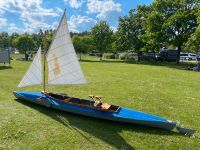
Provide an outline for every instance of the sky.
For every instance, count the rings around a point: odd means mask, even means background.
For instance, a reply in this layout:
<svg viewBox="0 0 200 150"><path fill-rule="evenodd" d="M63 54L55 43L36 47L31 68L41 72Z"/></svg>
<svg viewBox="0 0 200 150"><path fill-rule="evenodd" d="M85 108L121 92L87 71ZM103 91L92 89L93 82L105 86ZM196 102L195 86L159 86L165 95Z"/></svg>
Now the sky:
<svg viewBox="0 0 200 150"><path fill-rule="evenodd" d="M0 0L0 32L6 32L10 33L16 32L21 34L26 32L31 33L37 33L40 29L44 30L49 29L56 29L59 23L61 17L65 8L66 8L68 25L70 31L75 32L89 31L98 21L102 20L106 20L114 31L117 29L118 21L119 16L124 16L128 14L129 10L137 7L137 5L147 5L151 4L154 0Z"/></svg>

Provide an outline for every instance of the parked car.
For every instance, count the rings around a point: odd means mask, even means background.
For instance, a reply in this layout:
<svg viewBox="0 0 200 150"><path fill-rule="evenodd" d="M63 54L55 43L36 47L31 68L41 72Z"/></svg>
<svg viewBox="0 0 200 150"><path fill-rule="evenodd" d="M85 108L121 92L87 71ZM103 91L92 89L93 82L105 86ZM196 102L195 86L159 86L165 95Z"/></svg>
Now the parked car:
<svg viewBox="0 0 200 150"><path fill-rule="evenodd" d="M192 53L181 53L180 56L180 60L189 60L187 61L196 60L197 59L197 55Z"/></svg>
<svg viewBox="0 0 200 150"><path fill-rule="evenodd" d="M197 55L192 53L189 53L191 61L192 60L197 60Z"/></svg>
<svg viewBox="0 0 200 150"><path fill-rule="evenodd" d="M19 52L20 51L16 50L15 49L14 54L19 54Z"/></svg>
<svg viewBox="0 0 200 150"><path fill-rule="evenodd" d="M177 59L178 51L177 50L167 49L161 49L159 53L157 53L155 57L156 61L162 61L175 62Z"/></svg>
<svg viewBox="0 0 200 150"><path fill-rule="evenodd" d="M88 54L90 55L88 56L93 56L102 57L102 53L99 53L94 50Z"/></svg>
<svg viewBox="0 0 200 150"><path fill-rule="evenodd" d="M155 61L155 53L149 52L143 53L145 52L139 54L139 60L146 61Z"/></svg>

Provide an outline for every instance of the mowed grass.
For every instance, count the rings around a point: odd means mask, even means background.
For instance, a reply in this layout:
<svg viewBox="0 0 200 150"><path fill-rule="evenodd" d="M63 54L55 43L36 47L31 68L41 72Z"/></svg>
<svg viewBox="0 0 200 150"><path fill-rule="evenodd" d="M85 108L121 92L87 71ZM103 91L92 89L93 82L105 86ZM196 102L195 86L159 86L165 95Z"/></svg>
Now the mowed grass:
<svg viewBox="0 0 200 150"><path fill-rule="evenodd" d="M109 61L99 62L97 58L93 57L86 57L90 60L80 62L88 83L89 84L81 85L51 86L47 87L48 91L66 93L74 97L87 98L90 94L103 96L104 101L125 107L142 111L170 119L174 121L178 121L184 126L196 129L197 133L192 137L188 137L177 133L154 128L133 125L114 122L91 118L51 109L39 106L38 105L16 100L12 93L15 90L38 91L42 91L42 86L34 86L18 89L16 87L29 66L31 62L16 61L12 61L11 68L5 66L0 63L0 149L61 149L84 149L89 150L97 149L101 150L108 149L198 149L200 148L200 80L200 73L191 71L183 70L185 66L175 66L174 64L168 65L161 63L157 65L147 64L130 64L121 62Z"/></svg>

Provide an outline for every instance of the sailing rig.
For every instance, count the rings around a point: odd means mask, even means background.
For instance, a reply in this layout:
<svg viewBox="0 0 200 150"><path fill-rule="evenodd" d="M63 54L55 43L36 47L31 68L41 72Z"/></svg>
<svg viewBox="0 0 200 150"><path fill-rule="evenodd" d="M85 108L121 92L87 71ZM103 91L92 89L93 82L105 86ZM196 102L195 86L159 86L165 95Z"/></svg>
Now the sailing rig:
<svg viewBox="0 0 200 150"><path fill-rule="evenodd" d="M114 105L102 102L101 97L90 95L91 100L82 99L69 96L66 94L62 94L52 93L46 92L46 81L45 77L46 69L45 64L49 65L48 66L47 75L48 73L48 84L51 85L81 84L85 84L86 80L84 76L77 58L71 39L69 30L67 25L66 16L66 12L65 10L54 37L47 53L44 53L44 65L42 70L42 62L41 47L39 48L35 57L33 61L25 75L22 79L18 86L19 87L23 87L33 85L43 84L44 90L43 92L25 92L23 91L13 92L17 99L21 99L42 105L48 107L82 115L98 118L121 122L143 125L147 126L160 128L164 129L169 130L177 129L178 132L185 134L191 135L195 133L195 130L180 127L177 123L164 118L138 111L129 109Z"/></svg>

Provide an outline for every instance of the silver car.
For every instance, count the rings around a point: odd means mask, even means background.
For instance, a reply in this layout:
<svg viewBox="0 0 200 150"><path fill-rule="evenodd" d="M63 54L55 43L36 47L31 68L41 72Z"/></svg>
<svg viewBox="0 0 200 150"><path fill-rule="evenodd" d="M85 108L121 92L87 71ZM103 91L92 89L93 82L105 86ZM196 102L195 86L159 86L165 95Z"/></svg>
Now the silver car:
<svg viewBox="0 0 200 150"><path fill-rule="evenodd" d="M180 60L186 60L190 61L195 60L197 59L197 55L192 53L181 53L180 56Z"/></svg>

